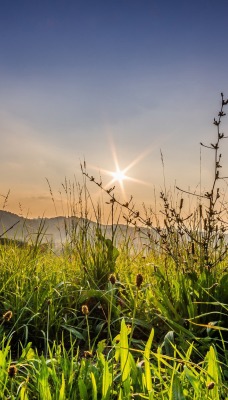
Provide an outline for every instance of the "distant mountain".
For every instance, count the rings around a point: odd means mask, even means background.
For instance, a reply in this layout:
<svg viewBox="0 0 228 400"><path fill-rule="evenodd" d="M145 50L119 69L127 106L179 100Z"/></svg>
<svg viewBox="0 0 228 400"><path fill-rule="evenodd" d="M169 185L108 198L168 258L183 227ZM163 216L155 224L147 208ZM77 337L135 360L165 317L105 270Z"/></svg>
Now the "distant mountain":
<svg viewBox="0 0 228 400"><path fill-rule="evenodd" d="M73 229L73 224L75 227L81 222L79 218L75 217L71 217L71 220L62 216L53 218L36 218L32 219L23 217L4 210L0 210L0 237L6 237L10 239L23 240L27 242L34 241L36 236L38 235L42 238L42 242L52 242L56 244L64 243L67 239L67 235L70 233L69 229Z"/></svg>
<svg viewBox="0 0 228 400"><path fill-rule="evenodd" d="M96 232L97 224L89 220L72 216L74 217L65 217L61 216L52 218L35 218L33 219L25 218L4 210L0 210L0 238L6 237L5 238L29 242L34 242L38 234L43 244L44 243L52 243L58 247L66 242L67 240L70 241L73 236L79 234L80 230L86 231L90 239L94 238ZM99 225L102 233L107 239L112 237L112 229L116 230L115 236L116 244L120 244L124 240L133 240L135 245L142 245L141 236L134 227L130 227L122 224L112 226L110 225ZM143 241L145 243L145 236Z"/></svg>

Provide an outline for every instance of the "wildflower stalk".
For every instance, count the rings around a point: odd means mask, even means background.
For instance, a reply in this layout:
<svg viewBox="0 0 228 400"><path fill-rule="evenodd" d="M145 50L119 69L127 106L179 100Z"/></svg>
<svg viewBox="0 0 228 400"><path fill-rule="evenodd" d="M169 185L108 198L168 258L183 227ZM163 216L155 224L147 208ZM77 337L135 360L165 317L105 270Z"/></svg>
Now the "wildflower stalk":
<svg viewBox="0 0 228 400"><path fill-rule="evenodd" d="M87 331L88 337L88 343L89 351L91 351L91 345L90 334L90 330L88 318L88 315L85 316L86 318Z"/></svg>
<svg viewBox="0 0 228 400"><path fill-rule="evenodd" d="M46 339L46 358L47 360L48 352L49 336L49 332L50 318L50 307L51 301L49 298L48 302L47 317L47 324Z"/></svg>
<svg viewBox="0 0 228 400"><path fill-rule="evenodd" d="M111 294L110 300L108 304L108 322L107 320L108 326L108 336L112 344L111 322L111 318L113 303L114 294L116 278L114 274L111 274L109 278L110 296Z"/></svg>
<svg viewBox="0 0 228 400"><path fill-rule="evenodd" d="M87 329L88 342L89 352L91 352L91 346L90 331L89 322L88 318L89 310L87 305L83 305L82 308L82 312L85 316Z"/></svg>
<svg viewBox="0 0 228 400"><path fill-rule="evenodd" d="M138 306L139 291L141 287L141 285L143 281L143 277L140 273L136 275L136 295L134 299L134 305L132 319L132 323L130 335L129 340L129 346L130 348L133 336L134 329L135 323L135 319L136 313Z"/></svg>

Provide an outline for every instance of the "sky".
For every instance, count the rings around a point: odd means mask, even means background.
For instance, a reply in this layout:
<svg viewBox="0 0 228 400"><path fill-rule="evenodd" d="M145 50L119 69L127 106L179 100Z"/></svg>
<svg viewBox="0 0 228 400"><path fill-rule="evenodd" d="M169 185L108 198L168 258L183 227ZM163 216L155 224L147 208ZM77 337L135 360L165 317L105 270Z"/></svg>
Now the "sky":
<svg viewBox="0 0 228 400"><path fill-rule="evenodd" d="M0 191L0 208L32 217L43 215L47 217L62 213L61 205L66 203L66 195L62 184L67 180L69 185L83 185L80 164L86 160L87 172L99 181L100 174L106 188L115 178L106 172L115 172L118 166L130 179L126 179L121 183L115 181L117 197L125 200L132 194L136 204L153 204L155 191L159 194L165 184L171 188L177 185L187 190L196 188L201 177L202 185L207 186L212 178L213 166L212 154L206 148L200 149L200 142L211 143L217 135L212 121L220 109L220 91L228 98L228 54L227 50L228 34L228 0L53 0L0 0L0 162L1 168ZM227 155L228 143L223 142L223 166L228 168ZM96 198L97 186L87 181L90 194ZM48 183L48 178L55 201L54 207ZM161 151L164 159L164 168L161 161ZM224 127L228 129L228 125L225 120Z"/></svg>

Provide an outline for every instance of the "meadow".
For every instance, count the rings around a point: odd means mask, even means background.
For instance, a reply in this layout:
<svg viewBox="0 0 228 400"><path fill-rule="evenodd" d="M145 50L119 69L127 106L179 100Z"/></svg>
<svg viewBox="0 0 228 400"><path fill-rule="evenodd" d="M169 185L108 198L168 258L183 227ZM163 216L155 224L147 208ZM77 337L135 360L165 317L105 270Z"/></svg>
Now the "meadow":
<svg viewBox="0 0 228 400"><path fill-rule="evenodd" d="M159 220L152 210L146 210L143 216L132 204L132 198L125 204L115 197L115 190L103 188L101 183L87 173L85 162L82 168L84 183L78 199L69 195L69 208L67 216L74 215L80 216L76 226L66 218L66 240L59 252L50 244L43 247L44 229L42 222L35 238L20 247L17 241L9 240L0 244L0 304L1 314L0 333L1 337L0 358L0 399L41 400L107 400L112 399L213 400L228 399L228 305L227 204L222 185L225 180L222 176L221 145L226 137L221 130L225 107L228 103L221 93L221 108L214 122L217 137L211 145L201 144L214 153L213 177L210 189L199 193L185 192L179 188L177 197L165 188L160 194L161 212ZM100 187L107 197L111 214L110 236L102 227L98 208L96 224L91 224L87 217L90 197L87 186L88 181ZM126 225L122 241L117 237L118 227L118 211L124 215ZM195 198L195 207L189 211L185 204L189 195ZM141 235L141 242L134 240Z"/></svg>

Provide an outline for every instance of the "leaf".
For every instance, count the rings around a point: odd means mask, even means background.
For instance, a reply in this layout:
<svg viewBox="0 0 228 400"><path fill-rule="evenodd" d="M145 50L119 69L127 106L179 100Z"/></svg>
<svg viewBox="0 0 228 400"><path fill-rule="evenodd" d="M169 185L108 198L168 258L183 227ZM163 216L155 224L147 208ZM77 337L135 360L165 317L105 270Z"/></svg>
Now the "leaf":
<svg viewBox="0 0 228 400"><path fill-rule="evenodd" d="M52 398L49 383L48 381L49 377L49 373L48 368L46 364L45 359L42 357L41 359L42 363L39 376L38 379L38 384L39 398L47 400L52 400Z"/></svg>
<svg viewBox="0 0 228 400"><path fill-rule="evenodd" d="M219 282L219 284L216 289L217 295L220 302L226 304L228 303L228 289L227 291L228 283L228 274L224 274L226 275L223 275Z"/></svg>
<svg viewBox="0 0 228 400"><path fill-rule="evenodd" d="M185 375L191 384L193 388L196 393L198 392L199 388L200 381L199 380L199 376L195 376L193 372L186 366L184 366L184 371Z"/></svg>
<svg viewBox="0 0 228 400"><path fill-rule="evenodd" d="M21 388L20 393L20 400L29 400L29 398L27 394L27 385L23 385Z"/></svg>
<svg viewBox="0 0 228 400"><path fill-rule="evenodd" d="M175 374L172 384L172 400L184 400L187 398L184 395L182 387L182 383L181 383L179 378Z"/></svg>
<svg viewBox="0 0 228 400"><path fill-rule="evenodd" d="M102 398L105 399L109 397L109 393L111 385L111 373L109 372L109 368L108 363L105 359L104 362L103 378L102 383Z"/></svg>
<svg viewBox="0 0 228 400"><path fill-rule="evenodd" d="M86 400L88 399L88 395L86 386L81 376L78 379L78 386L80 394L80 399L82 400Z"/></svg>
<svg viewBox="0 0 228 400"><path fill-rule="evenodd" d="M128 339L128 330L125 323L124 319L123 318L121 322L120 341L120 360L121 366L122 380L123 382L129 377L130 373L130 364L128 354L129 354Z"/></svg>
<svg viewBox="0 0 228 400"><path fill-rule="evenodd" d="M170 356L168 357L173 357L174 355L174 332L172 331L170 331L165 335L164 340L162 346L162 347L164 346L165 347L166 355Z"/></svg>
<svg viewBox="0 0 228 400"><path fill-rule="evenodd" d="M148 340L145 347L144 356L145 374L145 382L148 392L152 391L152 381L150 363L150 353L153 339L154 335L154 329L152 329Z"/></svg>
<svg viewBox="0 0 228 400"><path fill-rule="evenodd" d="M211 383L209 382L214 382L215 385L213 389L213 395L214 395L213 399L215 400L219 400L220 398L219 391L218 391L220 379L220 372L219 363L217 359L217 355L215 350L213 346L210 346L210 349L207 354L206 359L208 363L207 370L208 375L207 376L207 384Z"/></svg>
<svg viewBox="0 0 228 400"><path fill-rule="evenodd" d="M73 327L66 325L61 325L61 327L62 327L72 334L72 336L76 337L76 338L84 340L84 338L82 334Z"/></svg>
<svg viewBox="0 0 228 400"><path fill-rule="evenodd" d="M64 373L62 373L62 382L61 387L59 393L59 400L65 400L65 384Z"/></svg>
<svg viewBox="0 0 228 400"><path fill-rule="evenodd" d="M95 377L92 371L90 375L91 376L92 390L92 400L97 400L97 386Z"/></svg>

